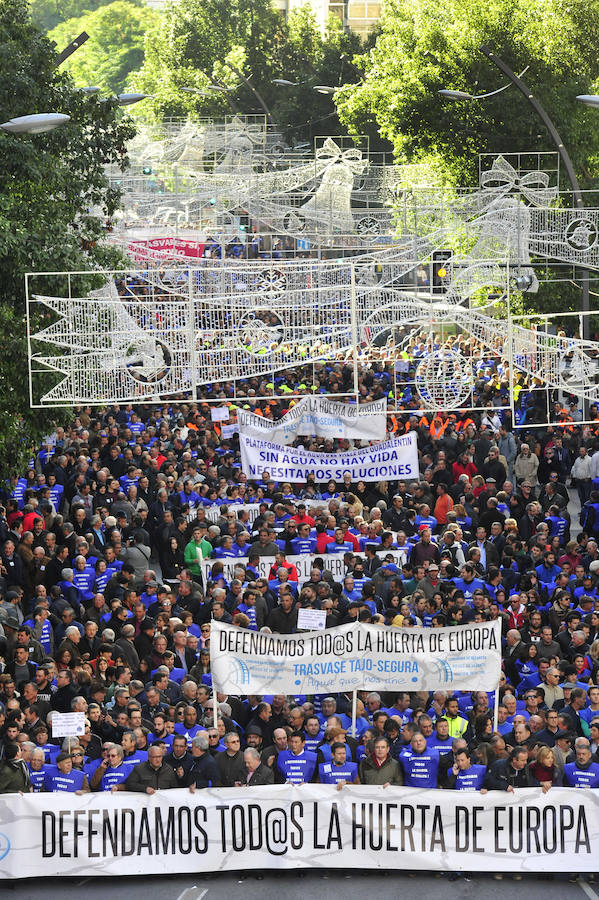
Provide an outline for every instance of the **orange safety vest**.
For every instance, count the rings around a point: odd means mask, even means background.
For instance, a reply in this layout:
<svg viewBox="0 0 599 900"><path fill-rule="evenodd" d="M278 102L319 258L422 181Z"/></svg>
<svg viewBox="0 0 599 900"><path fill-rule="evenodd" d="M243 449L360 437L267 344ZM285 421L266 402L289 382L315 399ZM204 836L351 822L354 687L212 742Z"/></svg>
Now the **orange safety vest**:
<svg viewBox="0 0 599 900"><path fill-rule="evenodd" d="M440 420L434 419L430 425L430 434L433 440L437 440L442 437L449 423L449 420L442 422L438 427L435 423Z"/></svg>

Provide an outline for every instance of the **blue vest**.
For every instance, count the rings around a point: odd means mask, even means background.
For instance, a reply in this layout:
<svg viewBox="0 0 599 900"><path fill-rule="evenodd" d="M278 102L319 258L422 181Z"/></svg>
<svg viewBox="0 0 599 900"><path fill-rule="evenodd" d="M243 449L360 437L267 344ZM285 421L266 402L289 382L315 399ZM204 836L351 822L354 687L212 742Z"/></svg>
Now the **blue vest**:
<svg viewBox="0 0 599 900"><path fill-rule="evenodd" d="M191 747L191 743L194 737L201 731L205 730L203 726L197 724L187 729L183 723L177 723L174 727L174 732L185 737L187 741L188 747Z"/></svg>
<svg viewBox="0 0 599 900"><path fill-rule="evenodd" d="M316 753L317 749L323 740L324 734L321 730L315 737L311 737L306 735L304 747L307 751Z"/></svg>
<svg viewBox="0 0 599 900"><path fill-rule="evenodd" d="M327 762L319 765L319 780L321 784L337 784L342 781L354 782L357 776L358 763L346 762L340 766L336 765L331 762Z"/></svg>
<svg viewBox="0 0 599 900"><path fill-rule="evenodd" d="M41 792L43 788L45 778L47 771L44 766L40 771L33 771L30 765L28 765L28 768L30 776L31 784L34 792Z"/></svg>
<svg viewBox="0 0 599 900"><path fill-rule="evenodd" d="M298 537L293 539L291 542L291 547L294 555L307 555L316 553L316 540L310 537L306 538L302 538Z"/></svg>
<svg viewBox="0 0 599 900"><path fill-rule="evenodd" d="M400 755L400 761L403 767L405 775L405 785L412 787L431 788L433 789L437 787L437 774L439 763L439 753L429 748L420 754L416 752L415 754L411 747L409 752L403 751Z"/></svg>
<svg viewBox="0 0 599 900"><path fill-rule="evenodd" d="M303 782L310 782L316 766L316 754L305 750L296 756L289 750L279 753L277 760L277 767L284 777L286 782L291 783L299 784Z"/></svg>
<svg viewBox="0 0 599 900"><path fill-rule="evenodd" d="M449 737L443 740L438 737L434 732L427 740L427 748L433 750L440 754L448 753L452 748L452 743L453 739Z"/></svg>
<svg viewBox="0 0 599 900"><path fill-rule="evenodd" d="M100 784L100 789L103 791L110 791L113 785L119 784L125 781L128 777L131 771L131 768L122 764L115 768L108 768L102 778Z"/></svg>
<svg viewBox="0 0 599 900"><path fill-rule="evenodd" d="M486 768L484 765L472 764L468 770L459 772L456 779L455 789L463 791L477 791L481 789L483 785L483 781L486 773Z"/></svg>
<svg viewBox="0 0 599 900"><path fill-rule="evenodd" d="M595 788L599 786L599 763L592 763L586 768L582 768L575 762L564 765L564 783L568 786L576 788Z"/></svg>
<svg viewBox="0 0 599 900"><path fill-rule="evenodd" d="M147 751L137 750L129 756L123 756L123 766L128 767L130 772L133 767L142 762L147 761L148 755Z"/></svg>
<svg viewBox="0 0 599 900"><path fill-rule="evenodd" d="M54 768L46 772L44 783L45 791L56 792L74 792L82 789L85 777L84 773L78 770L73 770L69 773L65 774Z"/></svg>

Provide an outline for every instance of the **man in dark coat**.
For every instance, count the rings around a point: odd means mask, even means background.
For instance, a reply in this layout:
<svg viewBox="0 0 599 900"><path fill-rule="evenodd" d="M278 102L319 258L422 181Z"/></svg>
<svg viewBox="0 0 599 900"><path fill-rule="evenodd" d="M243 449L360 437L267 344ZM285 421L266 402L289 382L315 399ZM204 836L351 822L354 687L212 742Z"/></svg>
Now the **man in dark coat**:
<svg viewBox="0 0 599 900"><path fill-rule="evenodd" d="M244 752L244 761L247 772L247 785L251 787L257 786L274 784L274 771L262 763L261 764L260 753L254 748L248 747Z"/></svg>

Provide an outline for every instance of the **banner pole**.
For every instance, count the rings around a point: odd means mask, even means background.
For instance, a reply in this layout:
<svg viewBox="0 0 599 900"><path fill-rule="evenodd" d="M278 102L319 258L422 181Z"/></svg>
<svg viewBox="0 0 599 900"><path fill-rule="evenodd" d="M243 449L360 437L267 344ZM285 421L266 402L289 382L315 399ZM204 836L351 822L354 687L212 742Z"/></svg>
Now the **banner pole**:
<svg viewBox="0 0 599 900"><path fill-rule="evenodd" d="M354 690L352 694L352 725L351 727L352 735L355 739L356 733L357 707L357 690Z"/></svg>
<svg viewBox="0 0 599 900"><path fill-rule="evenodd" d="M494 693L494 701L493 724L493 731L496 732L498 731L498 718L499 696L499 683L498 683Z"/></svg>

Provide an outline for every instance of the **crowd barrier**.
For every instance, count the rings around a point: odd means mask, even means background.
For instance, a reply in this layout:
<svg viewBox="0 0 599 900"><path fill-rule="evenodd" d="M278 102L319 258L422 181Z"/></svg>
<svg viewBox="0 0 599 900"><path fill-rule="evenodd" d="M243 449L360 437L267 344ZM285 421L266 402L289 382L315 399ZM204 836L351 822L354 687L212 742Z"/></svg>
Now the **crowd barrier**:
<svg viewBox="0 0 599 900"><path fill-rule="evenodd" d="M207 789L193 795L187 790L167 790L150 795L133 793L4 795L0 811L0 878L203 873L222 871L321 868L537 873L541 872L594 872L599 858L599 791L555 788L545 794L539 789L520 789L513 793L493 792L486 794L396 787L346 786L339 791L335 787L307 784L249 788Z"/></svg>

